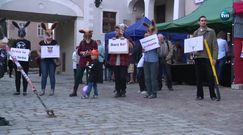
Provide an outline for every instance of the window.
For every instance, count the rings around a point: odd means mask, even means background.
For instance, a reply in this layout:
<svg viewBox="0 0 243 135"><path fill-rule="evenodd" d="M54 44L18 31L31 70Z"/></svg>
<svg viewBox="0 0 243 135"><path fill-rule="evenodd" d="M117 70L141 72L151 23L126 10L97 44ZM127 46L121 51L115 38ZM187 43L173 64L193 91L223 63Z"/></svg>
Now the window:
<svg viewBox="0 0 243 135"><path fill-rule="evenodd" d="M41 24L38 24L37 27L37 36L39 37L43 37L44 35L44 31L41 26Z"/></svg>
<svg viewBox="0 0 243 135"><path fill-rule="evenodd" d="M164 5L159 5L155 7L155 19L156 23L161 23L165 22L166 12L166 6Z"/></svg>
<svg viewBox="0 0 243 135"><path fill-rule="evenodd" d="M105 33L109 32L114 31L116 23L116 12L110 12L104 11L103 14L103 33Z"/></svg>

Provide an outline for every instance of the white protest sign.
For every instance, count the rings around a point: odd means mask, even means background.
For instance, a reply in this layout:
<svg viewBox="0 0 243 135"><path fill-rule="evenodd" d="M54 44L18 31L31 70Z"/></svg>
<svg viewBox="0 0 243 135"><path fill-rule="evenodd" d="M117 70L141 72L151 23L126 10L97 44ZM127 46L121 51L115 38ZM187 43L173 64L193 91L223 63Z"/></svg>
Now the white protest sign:
<svg viewBox="0 0 243 135"><path fill-rule="evenodd" d="M149 36L144 38L140 40L140 42L145 52L151 50L156 49L154 48L159 48L160 47L158 38L156 34Z"/></svg>
<svg viewBox="0 0 243 135"><path fill-rule="evenodd" d="M42 46L41 47L41 58L59 58L60 56L60 46L58 45L44 45Z"/></svg>
<svg viewBox="0 0 243 135"><path fill-rule="evenodd" d="M109 39L108 49L108 53L111 54L128 54L129 52L128 42L127 39L115 39L115 40L113 39Z"/></svg>
<svg viewBox="0 0 243 135"><path fill-rule="evenodd" d="M184 53L188 53L198 51L202 51L203 49L203 36L198 36L200 37L196 37L187 39L184 40Z"/></svg>
<svg viewBox="0 0 243 135"><path fill-rule="evenodd" d="M11 50L11 55L19 61L27 61L25 62L29 61L29 56L30 50L28 49L12 48L11 48L10 52ZM12 60L11 56L10 59Z"/></svg>

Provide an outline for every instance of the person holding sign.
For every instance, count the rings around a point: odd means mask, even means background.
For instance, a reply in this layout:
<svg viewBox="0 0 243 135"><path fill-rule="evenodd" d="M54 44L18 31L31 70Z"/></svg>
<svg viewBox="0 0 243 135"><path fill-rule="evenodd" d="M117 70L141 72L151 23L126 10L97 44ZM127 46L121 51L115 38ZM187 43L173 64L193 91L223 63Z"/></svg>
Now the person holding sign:
<svg viewBox="0 0 243 135"><path fill-rule="evenodd" d="M215 84L214 78L210 63L207 53L205 48L201 51L194 52L195 56L195 68L196 74L197 92L197 100L201 100L204 99L203 88L203 76L206 76L208 82L210 94L210 98L213 100L217 99L216 98L216 95L214 90ZM193 37L203 36L204 41L206 39L209 45L209 47L213 57L213 64L216 64L216 62L218 55L218 46L215 31L212 29L207 27L207 19L205 16L201 16L199 19L199 23L200 27L193 33Z"/></svg>
<svg viewBox="0 0 243 135"><path fill-rule="evenodd" d="M144 25L148 30L146 34L145 32L145 38L143 39L153 36L155 36L155 38L150 38L155 40L149 44L150 45L146 44L148 42L152 40L148 40L144 43L140 41L142 45L145 52L144 53L144 67L145 83L147 90L147 94L149 94L144 97L147 98L151 98L149 99L156 98L157 98L158 82L157 80L158 72L159 65L158 52L157 53L159 46L158 39L156 33L156 28L155 23L156 22L152 21L152 25L149 26L148 24L144 23ZM150 48L151 49L146 49L146 48ZM143 45L144 44L146 45Z"/></svg>
<svg viewBox="0 0 243 135"><path fill-rule="evenodd" d="M116 93L114 97L116 98L119 97L126 97L126 83L127 83L126 79L127 75L127 71L129 63L130 56L129 55L129 47L131 47L132 46L130 42L125 38L124 37L124 33L127 27L125 24L121 24L115 27L115 34L116 34L114 38L109 40L109 44L108 49L110 56L109 62L113 69L115 80L115 91Z"/></svg>
<svg viewBox="0 0 243 135"><path fill-rule="evenodd" d="M22 52L25 52L23 49L31 50L31 43L30 41L25 39L26 34L25 29L30 23L29 21L25 23L25 25L21 28L18 24L17 22L13 21L12 23L17 29L18 27L18 35L19 39L16 40L13 45L11 49L12 54L16 54L15 56L16 58L19 62L23 69L26 74L28 74L29 68L29 59L25 60L27 59L23 58L24 57L28 58L26 56L22 55L22 58L19 58L18 55L20 56ZM28 83L26 79L20 74L22 73L18 70L16 65L14 65L15 74L15 78L16 92L15 91L14 95L20 95L20 90L21 76L22 76L23 88L23 95L26 96L27 94L27 89ZM30 55L30 51L26 51L26 53L25 55L29 56ZM16 51L18 53L15 53ZM15 52L13 52L14 50ZM17 49L14 49L15 48Z"/></svg>
<svg viewBox="0 0 243 135"><path fill-rule="evenodd" d="M54 57L53 54L56 53L61 53L59 52L54 52L58 50L53 50L53 46L57 46L57 41L53 39L53 30L56 28L57 24L58 23L53 23L51 27L51 29L48 29L44 23L41 23L41 27L45 30L44 40L43 40L39 42L40 48L38 54L41 58L41 85L42 93L39 95L41 96L45 95L45 92L47 80L48 74L50 78L51 90L51 91L49 95L52 96L54 95L55 85L56 82L55 77L55 73L57 64L56 62L58 57ZM48 53L44 52L46 51L47 48ZM47 55L49 54L50 56Z"/></svg>

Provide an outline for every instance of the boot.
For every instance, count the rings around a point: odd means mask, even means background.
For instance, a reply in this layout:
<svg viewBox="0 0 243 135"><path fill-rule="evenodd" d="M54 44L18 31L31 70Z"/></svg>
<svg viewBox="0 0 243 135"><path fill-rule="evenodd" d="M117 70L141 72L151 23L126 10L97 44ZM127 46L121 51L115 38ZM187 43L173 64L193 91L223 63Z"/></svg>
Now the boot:
<svg viewBox="0 0 243 135"><path fill-rule="evenodd" d="M48 95L50 96L54 96L54 89L52 89L50 94Z"/></svg>
<svg viewBox="0 0 243 135"><path fill-rule="evenodd" d="M45 90L41 90L43 91L38 95L41 96L45 95Z"/></svg>
<svg viewBox="0 0 243 135"><path fill-rule="evenodd" d="M72 93L68 96L73 97L77 96L77 88L76 90L74 89Z"/></svg>

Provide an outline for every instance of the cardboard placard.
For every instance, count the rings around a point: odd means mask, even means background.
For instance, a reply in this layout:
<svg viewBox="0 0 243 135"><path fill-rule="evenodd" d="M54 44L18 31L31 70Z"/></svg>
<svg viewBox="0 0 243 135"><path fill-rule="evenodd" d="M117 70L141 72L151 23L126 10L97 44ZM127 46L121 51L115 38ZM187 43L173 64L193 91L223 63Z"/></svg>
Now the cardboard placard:
<svg viewBox="0 0 243 135"><path fill-rule="evenodd" d="M25 61L25 62L29 61L29 58L30 50L28 49L12 48L10 49L12 50L10 50L13 57L17 59L17 61ZM12 60L11 56L10 59Z"/></svg>
<svg viewBox="0 0 243 135"><path fill-rule="evenodd" d="M60 46L58 45L44 45L42 46L41 47L41 58L59 58L60 56Z"/></svg>
<svg viewBox="0 0 243 135"><path fill-rule="evenodd" d="M145 52L155 49L160 47L158 38L156 34L149 36L144 38L140 40L140 42Z"/></svg>
<svg viewBox="0 0 243 135"><path fill-rule="evenodd" d="M202 51L203 49L203 36L198 36L200 37L196 37L187 39L184 40L184 53L189 53L198 51Z"/></svg>
<svg viewBox="0 0 243 135"><path fill-rule="evenodd" d="M108 49L108 53L111 54L128 54L129 52L129 48L127 39L114 39L116 40L112 39L109 39Z"/></svg>

